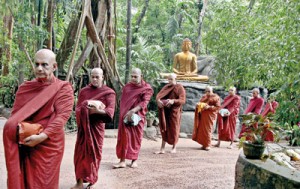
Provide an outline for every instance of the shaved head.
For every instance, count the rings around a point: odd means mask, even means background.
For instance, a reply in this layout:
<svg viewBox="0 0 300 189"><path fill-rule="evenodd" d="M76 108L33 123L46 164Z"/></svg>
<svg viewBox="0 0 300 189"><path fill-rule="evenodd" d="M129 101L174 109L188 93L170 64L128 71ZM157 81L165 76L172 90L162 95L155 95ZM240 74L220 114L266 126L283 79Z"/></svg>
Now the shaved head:
<svg viewBox="0 0 300 189"><path fill-rule="evenodd" d="M131 80L130 82L134 84L139 84L141 83L142 75L141 70L138 68L133 68L131 71Z"/></svg>
<svg viewBox="0 0 300 189"><path fill-rule="evenodd" d="M167 77L169 78L176 79L177 77L178 76L174 73L172 73Z"/></svg>
<svg viewBox="0 0 300 189"><path fill-rule="evenodd" d="M51 50L47 49L42 49L36 52L34 60L35 62L35 72L36 78L40 81L51 81L51 79L53 76L53 71L55 71L57 69L56 56Z"/></svg>
<svg viewBox="0 0 300 189"><path fill-rule="evenodd" d="M168 76L168 80L169 84L175 85L176 83L176 79L177 75L173 73L172 73Z"/></svg>
<svg viewBox="0 0 300 189"><path fill-rule="evenodd" d="M52 51L48 49L40 49L40 50L36 52L35 56L35 60L40 57L47 57L50 62L52 63L56 63L56 56L53 51Z"/></svg>
<svg viewBox="0 0 300 189"><path fill-rule="evenodd" d="M103 75L103 70L100 68L93 68L91 72L92 73L96 73L102 75Z"/></svg>

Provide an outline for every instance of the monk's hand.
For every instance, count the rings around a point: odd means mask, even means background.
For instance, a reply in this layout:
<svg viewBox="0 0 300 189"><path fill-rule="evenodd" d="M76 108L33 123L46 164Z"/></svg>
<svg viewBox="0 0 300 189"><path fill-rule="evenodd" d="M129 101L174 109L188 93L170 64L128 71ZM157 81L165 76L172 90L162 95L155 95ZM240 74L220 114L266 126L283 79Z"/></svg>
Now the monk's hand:
<svg viewBox="0 0 300 189"><path fill-rule="evenodd" d="M166 105L168 107L172 106L174 103L174 99L168 99L168 101Z"/></svg>
<svg viewBox="0 0 300 189"><path fill-rule="evenodd" d="M162 101L160 99L159 101L158 99L157 104L159 108L163 108L163 106L164 106Z"/></svg>
<svg viewBox="0 0 300 189"><path fill-rule="evenodd" d="M129 110L125 116L126 117L127 117L128 122L132 122L134 120L131 119L133 114L135 113L133 110Z"/></svg>
<svg viewBox="0 0 300 189"><path fill-rule="evenodd" d="M37 145L47 139L48 137L45 133L41 133L38 135L32 135L24 139L24 143L23 145L31 147L33 147Z"/></svg>

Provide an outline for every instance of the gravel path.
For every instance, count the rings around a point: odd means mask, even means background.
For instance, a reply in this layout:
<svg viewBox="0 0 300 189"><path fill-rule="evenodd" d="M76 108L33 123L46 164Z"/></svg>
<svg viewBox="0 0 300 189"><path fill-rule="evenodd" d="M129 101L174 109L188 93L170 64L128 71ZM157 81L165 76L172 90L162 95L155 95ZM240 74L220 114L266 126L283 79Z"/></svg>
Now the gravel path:
<svg viewBox="0 0 300 189"><path fill-rule="evenodd" d="M232 149L226 149L229 143L223 142L220 148L213 148L209 151L200 150L200 145L190 139L180 139L178 144L177 153L173 154L168 153L172 146L166 145L167 154L153 154L153 152L158 150L160 146L160 140L156 142L151 140L143 139L141 152L138 162L139 167L135 169L127 167L123 169L112 169L112 164L119 162L115 154L116 138L105 138L101 167L99 171L99 179L95 186L98 189L162 189L192 189L197 188L202 189L211 189L215 188L226 189L230 189L234 188L235 165L238 157L239 151L236 146ZM76 134L66 134L66 146L60 173L60 189L69 189L75 182L73 159L74 147L76 138ZM2 141L3 128L0 126L0 188L6 188L6 173L3 149L3 139Z"/></svg>

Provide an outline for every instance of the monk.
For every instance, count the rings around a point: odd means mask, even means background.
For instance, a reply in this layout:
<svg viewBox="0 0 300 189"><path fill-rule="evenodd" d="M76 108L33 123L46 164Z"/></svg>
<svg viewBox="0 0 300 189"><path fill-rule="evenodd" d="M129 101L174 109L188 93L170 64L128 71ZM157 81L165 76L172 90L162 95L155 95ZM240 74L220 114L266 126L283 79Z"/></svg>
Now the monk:
<svg viewBox="0 0 300 189"><path fill-rule="evenodd" d="M218 147L220 147L221 141L229 141L231 142L229 147L227 148L232 149L232 145L235 137L236 121L237 117L239 113L240 103L240 98L236 93L236 88L234 87L230 87L229 90L229 95L224 99L223 104L220 109L226 109L229 111L223 114L222 116L221 112L218 113L217 121L218 131L218 143L213 146Z"/></svg>
<svg viewBox="0 0 300 189"><path fill-rule="evenodd" d="M202 145L202 150L210 151L211 142L211 139L213 128L214 121L216 120L218 111L219 111L221 105L220 104L220 99L218 95L213 93L213 91L212 87L208 86L207 86L205 90L205 93L196 107L195 112L194 124L194 128L193 132L192 139ZM201 107L201 111L199 110Z"/></svg>
<svg viewBox="0 0 300 189"><path fill-rule="evenodd" d="M72 189L84 189L83 183L89 183L87 188L91 188L98 181L98 172L102 155L102 150L105 127L105 123L112 121L114 115L116 94L112 89L103 84L103 70L100 68L94 68L91 72L91 83L80 91L76 108L76 119L78 127L77 139L75 147L74 158L75 172L77 183Z"/></svg>
<svg viewBox="0 0 300 189"><path fill-rule="evenodd" d="M275 114L276 112L277 107L278 109L279 103L275 100L275 96L272 94L270 94L269 99L266 105L264 111L260 114L264 117L268 116L270 114ZM272 132L270 131L266 131L265 135L266 133L265 141L274 141L274 137Z"/></svg>
<svg viewBox="0 0 300 189"><path fill-rule="evenodd" d="M258 88L254 88L252 91L252 98L251 98L249 103L244 113L245 114L250 114L248 113L256 114L260 114L264 103L264 99L259 95L260 93L259 89ZM247 128L243 123L241 131L239 135L239 137L240 139L243 135L243 133L247 132Z"/></svg>
<svg viewBox="0 0 300 189"><path fill-rule="evenodd" d="M114 165L114 168L126 168L125 159L132 160L130 166L132 168L137 168L137 161L141 145L143 134L143 130L145 121L145 117L147 110L147 106L153 93L151 86L142 79L142 74L140 68L134 68L131 72L131 81L124 86L121 97L120 104L120 112L118 130L118 136L117 141L116 152L117 156L120 160L119 164ZM130 123L134 121L132 119L134 114L137 114L141 119L137 125L125 124L124 121L125 119Z"/></svg>
<svg viewBox="0 0 300 189"><path fill-rule="evenodd" d="M186 95L185 90L182 85L176 82L176 74L170 74L168 78L169 83L160 90L156 97L156 101L158 106L159 118L159 124L162 137L162 142L160 151L154 153L157 154L165 154L165 146L166 142L169 144L173 145L171 153L176 153L176 145L178 141L180 129L182 107L186 99Z"/></svg>
<svg viewBox="0 0 300 189"><path fill-rule="evenodd" d="M72 87L69 82L59 80L52 73L57 69L57 65L55 55L51 50L45 49L41 49L35 55L35 71L36 78L31 81L27 81L20 86L17 92L11 115L4 127L3 136L6 164L8 174L7 187L10 189L59 189L59 172L64 150L64 126L71 115L74 99ZM43 131L39 134L33 134L27 137L19 145L18 124L23 121L42 125Z"/></svg>
<svg viewBox="0 0 300 189"><path fill-rule="evenodd" d="M197 76L197 59L196 55L190 52L190 50L192 46L192 42L187 38L183 40L182 47L182 52L176 54L174 58L173 68L173 72L180 76Z"/></svg>

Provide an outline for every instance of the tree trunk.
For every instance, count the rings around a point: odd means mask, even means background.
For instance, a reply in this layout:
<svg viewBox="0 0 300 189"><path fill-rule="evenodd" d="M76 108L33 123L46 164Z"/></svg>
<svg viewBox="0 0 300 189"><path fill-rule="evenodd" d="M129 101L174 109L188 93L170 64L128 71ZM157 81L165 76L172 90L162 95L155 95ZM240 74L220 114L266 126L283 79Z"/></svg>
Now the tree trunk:
<svg viewBox="0 0 300 189"><path fill-rule="evenodd" d="M133 33L132 44L135 44L136 38L137 37L133 35L139 32L138 31L141 23L141 22L145 15L149 5L149 1L151 0L145 0L145 3L141 13L139 16L137 21L135 25L135 29Z"/></svg>
<svg viewBox="0 0 300 189"><path fill-rule="evenodd" d="M125 83L127 83L129 78L129 71L131 63L131 16L132 2L131 0L127 0L127 30L126 47L126 62L125 79Z"/></svg>
<svg viewBox="0 0 300 189"><path fill-rule="evenodd" d="M3 20L4 27L6 31L5 31L7 34L5 38L3 49L0 50L5 54L5 59L2 63L2 75L5 76L9 74L9 65L11 61L11 45L13 30L14 20L12 15L11 13L8 15L4 15Z"/></svg>
<svg viewBox="0 0 300 189"><path fill-rule="evenodd" d="M53 17L55 6L55 1L53 0L48 0L48 4L47 17L47 29L49 36L47 42L47 48L53 50L54 50L53 47L53 38L52 40L53 36Z"/></svg>
<svg viewBox="0 0 300 189"><path fill-rule="evenodd" d="M195 53L198 57L200 54L200 50L202 42L202 29L203 21L207 5L208 1L206 0L199 0L198 4L199 4L199 7L200 5L202 3L203 3L202 8L200 7L199 8L199 20L198 35L197 40L195 46Z"/></svg>

